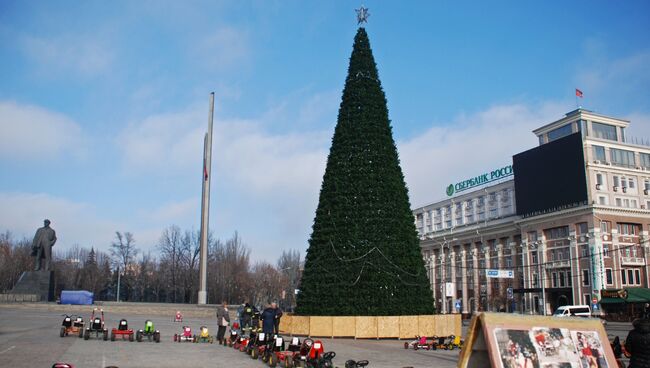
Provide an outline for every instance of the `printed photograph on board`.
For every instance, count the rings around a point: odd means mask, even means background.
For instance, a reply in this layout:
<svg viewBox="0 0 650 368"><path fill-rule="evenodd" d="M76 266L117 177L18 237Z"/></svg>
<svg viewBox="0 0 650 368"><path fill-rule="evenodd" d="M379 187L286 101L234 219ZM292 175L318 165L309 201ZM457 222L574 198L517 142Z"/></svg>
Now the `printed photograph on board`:
<svg viewBox="0 0 650 368"><path fill-rule="evenodd" d="M497 344L501 365L504 368L540 368L538 357L535 347L528 330L516 330L496 328L494 330L495 340Z"/></svg>
<svg viewBox="0 0 650 368"><path fill-rule="evenodd" d="M572 367L579 368L580 359L570 333L568 329L541 327L533 327L529 333L531 340L534 344L540 363L544 367Z"/></svg>
<svg viewBox="0 0 650 368"><path fill-rule="evenodd" d="M607 368L609 367L607 363L603 346L598 333L594 331L571 331L571 334L579 354L580 360L580 368Z"/></svg>

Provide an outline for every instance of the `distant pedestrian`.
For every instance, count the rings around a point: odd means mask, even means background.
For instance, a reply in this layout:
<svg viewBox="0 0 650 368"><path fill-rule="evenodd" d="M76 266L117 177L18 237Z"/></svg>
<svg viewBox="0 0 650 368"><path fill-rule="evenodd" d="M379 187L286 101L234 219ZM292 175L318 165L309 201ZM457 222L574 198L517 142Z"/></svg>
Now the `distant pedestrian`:
<svg viewBox="0 0 650 368"><path fill-rule="evenodd" d="M276 313L270 304L264 309L261 315L262 325L262 329L265 334L270 335L274 334L275 318Z"/></svg>
<svg viewBox="0 0 650 368"><path fill-rule="evenodd" d="M226 329L230 322L229 310L228 310L226 301L223 301L221 306L217 307L217 318L218 328L217 339L221 345L223 341Z"/></svg>
<svg viewBox="0 0 650 368"><path fill-rule="evenodd" d="M246 329L251 327L253 315L253 309L249 304L248 302L245 302L241 313L241 320L240 324L242 329Z"/></svg>
<svg viewBox="0 0 650 368"><path fill-rule="evenodd" d="M625 341L625 349L630 355L630 361L629 368L646 368L650 367L650 349L647 348L650 346L650 319L640 319L634 321L633 324L634 328L629 333Z"/></svg>
<svg viewBox="0 0 650 368"><path fill-rule="evenodd" d="M283 314L283 311L278 307L277 303L273 302L270 307L275 310L275 314L274 331L275 334L279 334L279 330L280 320Z"/></svg>

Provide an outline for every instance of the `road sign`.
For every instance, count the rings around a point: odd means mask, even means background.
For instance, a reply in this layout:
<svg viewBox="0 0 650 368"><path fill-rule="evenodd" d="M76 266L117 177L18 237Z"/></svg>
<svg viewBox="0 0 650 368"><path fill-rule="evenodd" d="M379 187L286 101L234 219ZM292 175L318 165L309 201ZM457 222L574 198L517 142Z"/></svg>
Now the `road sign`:
<svg viewBox="0 0 650 368"><path fill-rule="evenodd" d="M491 278L514 278L514 271L510 270L491 269L487 269L486 272L486 277Z"/></svg>

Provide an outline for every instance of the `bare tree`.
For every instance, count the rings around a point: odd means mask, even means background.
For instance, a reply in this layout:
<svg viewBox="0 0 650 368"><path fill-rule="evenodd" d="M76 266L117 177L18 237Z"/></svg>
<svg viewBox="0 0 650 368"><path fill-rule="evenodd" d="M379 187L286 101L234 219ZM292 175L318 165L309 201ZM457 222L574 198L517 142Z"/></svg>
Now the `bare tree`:
<svg viewBox="0 0 650 368"><path fill-rule="evenodd" d="M164 271L162 278L168 280L168 296L169 300L175 303L178 302L177 297L180 285L180 278L179 276L182 272L181 262L182 260L182 249L181 240L182 234L180 229L177 225L172 225L163 231L158 246L161 253L161 264L165 267L161 267Z"/></svg>
<svg viewBox="0 0 650 368"><path fill-rule="evenodd" d="M300 257L300 252L297 250L290 250L288 251L283 251L277 263L277 270L282 274L281 281L282 292L281 297L281 306L283 309L292 310L295 305L295 291L298 287L301 276L302 265Z"/></svg>
<svg viewBox="0 0 650 368"><path fill-rule="evenodd" d="M122 289L125 295L123 299L128 300L130 299L133 277L137 272L134 266L133 268L135 259L139 251L136 246L134 237L131 232L126 232L123 234L116 230L116 240L111 244L110 251L116 266L118 267L117 272L118 274L122 269L123 271L122 283L123 287ZM119 274L115 276L119 278Z"/></svg>

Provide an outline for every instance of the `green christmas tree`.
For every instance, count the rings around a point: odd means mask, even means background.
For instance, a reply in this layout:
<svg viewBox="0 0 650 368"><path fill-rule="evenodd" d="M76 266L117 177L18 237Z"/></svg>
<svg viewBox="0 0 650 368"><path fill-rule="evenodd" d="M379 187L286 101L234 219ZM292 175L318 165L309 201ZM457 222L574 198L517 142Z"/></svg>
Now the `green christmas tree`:
<svg viewBox="0 0 650 368"><path fill-rule="evenodd" d="M408 195L388 115L387 102L382 88L366 31L362 26L356 34L336 126L324 176L298 297L296 313L303 315L409 315L434 313L433 299L420 249Z"/></svg>

